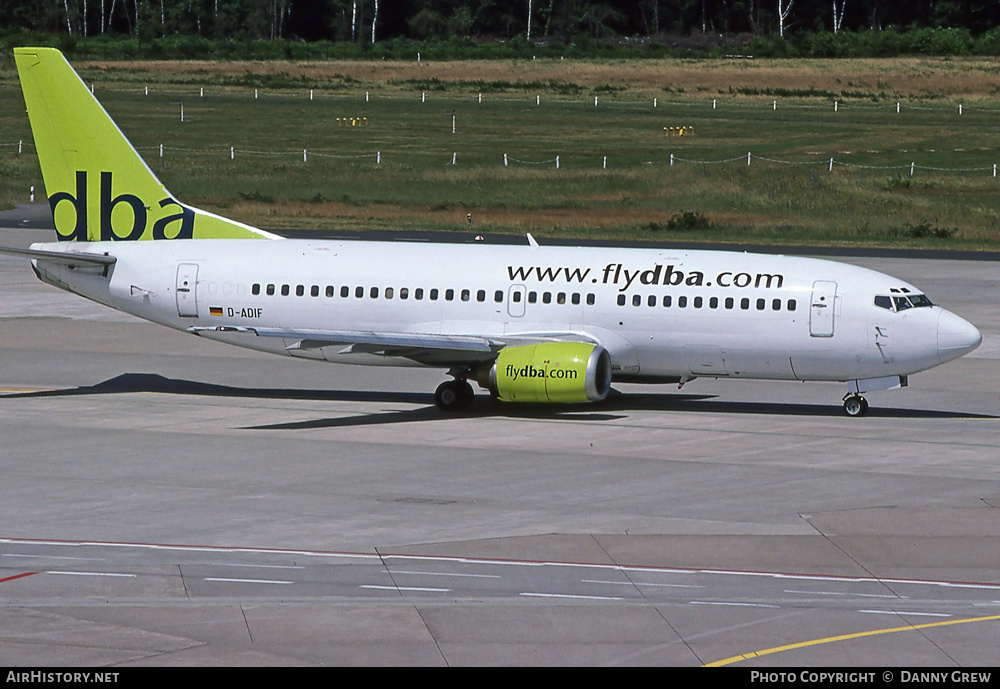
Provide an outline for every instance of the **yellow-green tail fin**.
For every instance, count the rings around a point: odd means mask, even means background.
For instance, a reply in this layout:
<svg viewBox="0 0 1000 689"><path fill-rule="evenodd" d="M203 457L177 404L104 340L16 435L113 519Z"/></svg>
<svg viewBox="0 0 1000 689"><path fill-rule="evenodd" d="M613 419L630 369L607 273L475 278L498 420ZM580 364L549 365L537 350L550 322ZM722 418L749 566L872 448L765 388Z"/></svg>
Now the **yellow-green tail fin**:
<svg viewBox="0 0 1000 689"><path fill-rule="evenodd" d="M57 231L61 240L97 241L196 238L278 238L270 233L193 208L177 201L151 170L59 51L52 48L25 48L14 48L15 59L45 186Z"/></svg>

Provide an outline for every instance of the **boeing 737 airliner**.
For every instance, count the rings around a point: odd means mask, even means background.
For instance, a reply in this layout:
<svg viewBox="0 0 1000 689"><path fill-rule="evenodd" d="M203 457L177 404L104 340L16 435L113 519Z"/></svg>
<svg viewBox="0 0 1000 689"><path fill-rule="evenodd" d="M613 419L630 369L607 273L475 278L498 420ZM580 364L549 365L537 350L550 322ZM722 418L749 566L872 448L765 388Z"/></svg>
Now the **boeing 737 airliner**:
<svg viewBox="0 0 1000 689"><path fill-rule="evenodd" d="M58 51L50 48L17 48L15 58L48 197L60 241L4 251L27 255L37 276L45 282L147 320L210 339L287 356L333 362L442 368L452 377L435 392L436 403L444 410L466 410L473 401L472 379L500 400L512 402L597 402L607 397L613 381L683 384L698 377L847 382L843 408L850 417L864 415L868 405L861 393L906 385L908 376L964 355L981 344L980 331L960 317L933 304L917 287L879 272L825 260L714 251L547 247L530 240L523 246L408 244L385 242L287 240L188 206L167 191Z"/></svg>

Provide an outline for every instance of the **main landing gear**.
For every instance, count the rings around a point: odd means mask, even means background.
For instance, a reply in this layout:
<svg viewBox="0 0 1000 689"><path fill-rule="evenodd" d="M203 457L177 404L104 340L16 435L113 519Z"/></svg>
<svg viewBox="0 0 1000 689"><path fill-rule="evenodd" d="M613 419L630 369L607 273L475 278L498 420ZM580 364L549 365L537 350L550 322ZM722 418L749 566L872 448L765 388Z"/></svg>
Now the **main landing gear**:
<svg viewBox="0 0 1000 689"><path fill-rule="evenodd" d="M854 393L849 393L844 397L843 406L845 414L851 417L859 417L863 416L867 413L869 406L864 397Z"/></svg>
<svg viewBox="0 0 1000 689"><path fill-rule="evenodd" d="M435 403L438 408L444 411L451 412L465 411L471 408L475 395L472 387L464 378L458 378L442 383L435 392Z"/></svg>

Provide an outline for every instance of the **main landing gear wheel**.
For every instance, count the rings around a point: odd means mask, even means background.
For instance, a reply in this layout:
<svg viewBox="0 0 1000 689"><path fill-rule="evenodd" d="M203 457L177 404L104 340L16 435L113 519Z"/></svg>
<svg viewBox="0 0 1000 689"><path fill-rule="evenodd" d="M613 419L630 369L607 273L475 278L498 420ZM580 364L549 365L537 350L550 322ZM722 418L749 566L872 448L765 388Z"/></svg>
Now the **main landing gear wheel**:
<svg viewBox="0 0 1000 689"><path fill-rule="evenodd" d="M851 417L860 417L866 414L869 406L866 400L862 396L853 394L845 397L843 404L844 412Z"/></svg>
<svg viewBox="0 0 1000 689"><path fill-rule="evenodd" d="M443 411L452 412L468 410L472 406L474 399L474 392L471 385L464 379L456 379L440 384L435 393L435 405Z"/></svg>

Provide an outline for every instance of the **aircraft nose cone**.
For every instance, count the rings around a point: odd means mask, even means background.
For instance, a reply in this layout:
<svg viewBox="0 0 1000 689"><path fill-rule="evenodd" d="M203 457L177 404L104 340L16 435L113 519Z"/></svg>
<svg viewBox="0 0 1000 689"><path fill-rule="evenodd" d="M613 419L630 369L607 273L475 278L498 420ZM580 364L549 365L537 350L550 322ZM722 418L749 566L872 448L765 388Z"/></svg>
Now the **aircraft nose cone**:
<svg viewBox="0 0 1000 689"><path fill-rule="evenodd" d="M982 343L982 336L979 330L966 320L946 310L942 310L938 319L938 347L939 359L942 363L959 357L977 348Z"/></svg>

